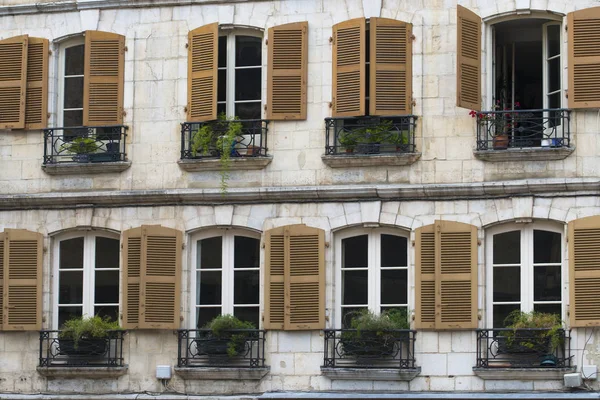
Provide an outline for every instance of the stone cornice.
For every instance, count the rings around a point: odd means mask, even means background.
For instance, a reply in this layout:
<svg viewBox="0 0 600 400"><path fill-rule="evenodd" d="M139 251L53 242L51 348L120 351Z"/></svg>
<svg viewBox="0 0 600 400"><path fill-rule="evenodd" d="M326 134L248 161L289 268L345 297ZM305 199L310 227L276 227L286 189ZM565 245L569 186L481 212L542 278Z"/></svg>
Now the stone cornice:
<svg viewBox="0 0 600 400"><path fill-rule="evenodd" d="M571 178L567 179L536 179L460 184L430 184L354 185L248 188L230 189L224 194L218 189L180 189L101 191L0 195L0 210L39 209L54 209L80 207L114 207L137 206L238 204L269 203L363 201L465 200L525 196L551 197L558 196L600 195L600 179L584 178Z"/></svg>

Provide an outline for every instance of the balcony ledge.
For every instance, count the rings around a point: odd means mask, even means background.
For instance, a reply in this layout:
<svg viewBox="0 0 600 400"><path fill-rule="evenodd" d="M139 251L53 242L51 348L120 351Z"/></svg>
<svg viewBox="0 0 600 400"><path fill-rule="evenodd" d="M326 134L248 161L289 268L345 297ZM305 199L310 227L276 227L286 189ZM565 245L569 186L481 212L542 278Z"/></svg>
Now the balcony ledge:
<svg viewBox="0 0 600 400"><path fill-rule="evenodd" d="M321 371L323 375L333 380L365 380L398 381L410 381L422 372L420 367L408 369L396 369L374 368L339 368L321 367Z"/></svg>
<svg viewBox="0 0 600 400"><path fill-rule="evenodd" d="M178 161L180 168L189 172L212 171L218 171L222 169L220 159L216 158L212 158L208 159L182 159ZM263 156L259 157L234 157L230 158L231 163L230 166L230 170L257 170L264 169L272 160L272 156Z"/></svg>
<svg viewBox="0 0 600 400"><path fill-rule="evenodd" d="M66 163L46 164L42 165L42 169L49 175L72 175L89 174L112 173L119 173L127 169L132 165L131 161L119 161L115 162L82 163Z"/></svg>
<svg viewBox="0 0 600 400"><path fill-rule="evenodd" d="M485 380L562 380L564 374L576 372L576 367L560 368L495 368L487 368L473 367L474 374Z"/></svg>
<svg viewBox="0 0 600 400"><path fill-rule="evenodd" d="M249 368L229 367L175 367L174 369L176 373L186 380L260 380L270 371L270 367Z"/></svg>
<svg viewBox="0 0 600 400"><path fill-rule="evenodd" d="M562 147L558 148L538 147L534 147L530 148L511 148L503 150L474 150L474 156L478 159L483 161L494 162L521 161L541 161L563 160L575 151L575 147Z"/></svg>
<svg viewBox="0 0 600 400"><path fill-rule="evenodd" d="M356 154L334 155L324 155L321 157L324 164L325 164L332 168L362 167L379 166L404 166L413 164L421 157L421 153L416 152L414 153L401 153L379 154Z"/></svg>
<svg viewBox="0 0 600 400"><path fill-rule="evenodd" d="M71 367L73 366L65 367L60 366L56 367L37 367L38 374L48 377L66 378L83 379L97 379L114 378L127 374L128 366L118 367L87 367L83 366L79 367Z"/></svg>

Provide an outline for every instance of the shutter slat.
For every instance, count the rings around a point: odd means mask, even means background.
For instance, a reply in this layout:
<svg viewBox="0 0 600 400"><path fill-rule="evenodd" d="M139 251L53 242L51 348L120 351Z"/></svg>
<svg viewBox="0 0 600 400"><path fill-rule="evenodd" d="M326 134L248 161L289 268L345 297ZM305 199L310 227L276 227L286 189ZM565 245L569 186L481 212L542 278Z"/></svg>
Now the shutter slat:
<svg viewBox="0 0 600 400"><path fill-rule="evenodd" d="M365 49L365 18L358 18L333 25L333 98L333 117L361 116L365 114L365 62L366 58Z"/></svg>
<svg viewBox="0 0 600 400"><path fill-rule="evenodd" d="M141 261L141 249L142 233L141 228L133 228L123 232L122 237L122 263L121 278L123 290L123 325L124 329L135 329L139 327L140 305L140 291Z"/></svg>
<svg viewBox="0 0 600 400"><path fill-rule="evenodd" d="M200 122L213 120L217 118L216 106L217 100L217 72L218 50L218 23L213 23L193 30L188 33L188 82L187 86L188 94L187 119L191 122Z"/></svg>
<svg viewBox="0 0 600 400"><path fill-rule="evenodd" d="M569 95L568 99L570 108L595 108L600 107L600 7L593 7L572 12L568 14L568 24L569 58L568 62L569 76Z"/></svg>
<svg viewBox="0 0 600 400"><path fill-rule="evenodd" d="M469 10L459 5L457 7L457 106L480 111L481 109L481 17Z"/></svg>
<svg viewBox="0 0 600 400"><path fill-rule="evenodd" d="M26 129L44 129L47 125L47 114L48 110L47 106L48 92L48 76L49 42L47 39L30 37L28 43L27 83L26 96L26 106L25 117Z"/></svg>
<svg viewBox="0 0 600 400"><path fill-rule="evenodd" d="M26 102L27 80L28 36L22 35L0 41L0 129L17 129L25 127L25 116Z"/></svg>
<svg viewBox="0 0 600 400"><path fill-rule="evenodd" d="M284 329L284 324L285 288L284 281L285 259L285 251L284 228L275 228L265 232L265 308L264 329Z"/></svg>
<svg viewBox="0 0 600 400"><path fill-rule="evenodd" d="M415 310L415 324L417 329L435 329L435 242L434 225L428 225L417 229L415 235L415 292L416 301Z"/></svg>
<svg viewBox="0 0 600 400"><path fill-rule="evenodd" d="M7 246L7 242L5 240L5 234L2 232L0 232L0 330L3 330L3 326L4 316L3 312L4 310L4 280L5 258L5 247Z"/></svg>

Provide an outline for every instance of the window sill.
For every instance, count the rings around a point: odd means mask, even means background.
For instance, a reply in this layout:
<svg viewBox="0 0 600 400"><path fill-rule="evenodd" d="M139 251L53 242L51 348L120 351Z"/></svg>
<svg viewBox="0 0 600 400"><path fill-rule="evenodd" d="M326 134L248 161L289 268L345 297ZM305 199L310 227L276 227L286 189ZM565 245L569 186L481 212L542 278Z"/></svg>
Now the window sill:
<svg viewBox="0 0 600 400"><path fill-rule="evenodd" d="M421 373L421 368L419 367L411 369L393 369L371 368L337 368L321 367L321 371L323 375L333 380L371 380L394 381L410 381Z"/></svg>
<svg viewBox="0 0 600 400"><path fill-rule="evenodd" d="M571 373L576 371L576 367L564 368L482 368L474 367L473 370L474 374L485 380L562 380L564 374Z"/></svg>
<svg viewBox="0 0 600 400"><path fill-rule="evenodd" d="M71 378L82 379L80 378L94 379L115 378L126 374L128 369L127 365L122 367L37 367L38 374L48 377Z"/></svg>
<svg viewBox="0 0 600 400"><path fill-rule="evenodd" d="M390 154L357 154L335 155L322 155L322 162L332 168L362 167L377 166L404 166L413 164L421 157L421 153L392 153Z"/></svg>
<svg viewBox="0 0 600 400"><path fill-rule="evenodd" d="M473 152L476 158L483 161L494 162L517 161L537 161L544 160L548 161L564 159L574 152L575 148L573 147L547 148L545 147L538 147L534 148L520 148L500 150L477 150Z"/></svg>
<svg viewBox="0 0 600 400"><path fill-rule="evenodd" d="M218 171L222 169L220 159L216 158L209 159L183 159L178 161L180 168L188 172L211 171ZM230 166L230 170L257 170L264 169L272 160L272 156L262 156L258 157L234 157L230 158L231 163Z"/></svg>
<svg viewBox="0 0 600 400"><path fill-rule="evenodd" d="M189 380L260 380L270 371L270 367L248 368L241 368L233 367L229 368L223 367L175 367L174 369L176 373L184 379Z"/></svg>
<svg viewBox="0 0 600 400"><path fill-rule="evenodd" d="M131 161L119 161L115 162L84 163L64 163L48 164L42 165L42 169L49 175L70 175L89 174L112 173L118 173L128 169L131 165Z"/></svg>

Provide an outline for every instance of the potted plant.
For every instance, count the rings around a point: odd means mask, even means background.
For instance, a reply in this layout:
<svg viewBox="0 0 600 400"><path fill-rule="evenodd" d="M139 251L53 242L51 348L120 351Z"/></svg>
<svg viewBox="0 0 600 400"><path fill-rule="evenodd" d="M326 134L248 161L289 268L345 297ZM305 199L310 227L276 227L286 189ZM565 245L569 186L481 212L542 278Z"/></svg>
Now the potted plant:
<svg viewBox="0 0 600 400"><path fill-rule="evenodd" d="M385 140L387 136L392 129L393 124L391 120L379 120L378 122L369 124L363 127L355 129L358 140L357 152L365 154L379 154L381 142Z"/></svg>
<svg viewBox="0 0 600 400"><path fill-rule="evenodd" d="M109 336L109 332L115 330L121 330L117 321L111 321L109 317L101 317L97 315L92 317L77 317L66 321L62 327L58 335L60 353L71 356L97 356L104 355L106 351L107 342L106 338Z"/></svg>
<svg viewBox="0 0 600 400"><path fill-rule="evenodd" d="M407 131L402 131L398 130L391 133L387 140L391 144L395 145L396 152L405 151L410 150L408 146L409 142L409 137L410 133Z"/></svg>
<svg viewBox="0 0 600 400"><path fill-rule="evenodd" d="M216 316L202 328L210 330L203 338L196 339L197 355L220 356L226 356L233 357L244 353L246 349L246 339L251 336L251 332L235 332L238 330L251 330L256 329L253 323L241 320L234 316L229 314Z"/></svg>
<svg viewBox="0 0 600 400"><path fill-rule="evenodd" d="M339 134L338 139L340 145L344 147L346 153L353 153L356 146L358 142L357 132L353 130L348 131L344 130Z"/></svg>
<svg viewBox="0 0 600 400"><path fill-rule="evenodd" d="M60 150L70 153L75 155L71 158L76 162L90 162L90 154L94 153L98 149L98 145L95 139L89 137L85 137L79 136L74 139L70 142L62 144Z"/></svg>

